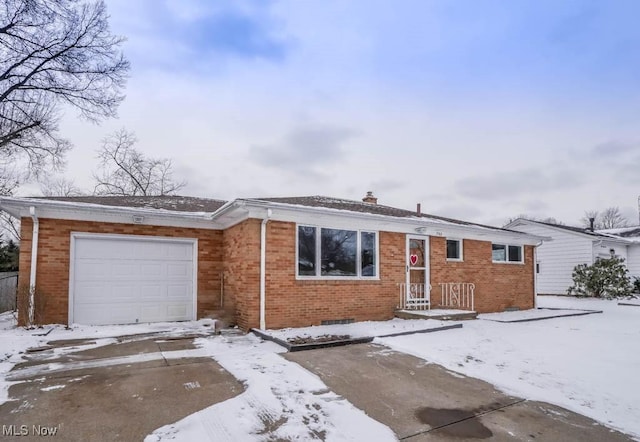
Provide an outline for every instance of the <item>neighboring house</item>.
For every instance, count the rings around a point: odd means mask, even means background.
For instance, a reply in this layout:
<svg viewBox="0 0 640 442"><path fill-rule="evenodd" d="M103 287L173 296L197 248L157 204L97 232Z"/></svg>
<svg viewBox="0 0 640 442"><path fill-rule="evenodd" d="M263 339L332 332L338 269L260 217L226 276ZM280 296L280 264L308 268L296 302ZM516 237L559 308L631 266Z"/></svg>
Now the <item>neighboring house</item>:
<svg viewBox="0 0 640 442"><path fill-rule="evenodd" d="M172 196L156 197L100 197L0 198L0 208L21 219L20 290L23 307L31 286L40 322L102 324L187 320L226 313L242 328L276 328L336 322L389 319L409 295L429 294L429 286L433 287L430 306L449 306L439 295L453 287L453 300L461 300L451 283L464 283L475 291L475 311L493 312L511 308L527 309L535 306L534 247L541 239L533 235L409 211L377 204L377 199L369 192L362 202L317 196L307 197L219 200ZM19 312L21 324L28 317L25 306ZM36 267L30 266L36 254Z"/></svg>
<svg viewBox="0 0 640 442"><path fill-rule="evenodd" d="M625 239L631 243L627 246L627 266L631 276L640 278L640 226L629 226L631 227L618 228L614 229L598 230L597 232L616 236Z"/></svg>
<svg viewBox="0 0 640 442"><path fill-rule="evenodd" d="M537 248L536 266L537 270L537 294L567 294L567 290L573 284L572 277L573 270L577 264L593 264L597 258L608 258L614 256L624 259L632 276L640 276L640 242L606 231L592 231L587 228L576 227L529 220L520 218L508 224L505 228L544 237L550 237L552 241L546 241Z"/></svg>

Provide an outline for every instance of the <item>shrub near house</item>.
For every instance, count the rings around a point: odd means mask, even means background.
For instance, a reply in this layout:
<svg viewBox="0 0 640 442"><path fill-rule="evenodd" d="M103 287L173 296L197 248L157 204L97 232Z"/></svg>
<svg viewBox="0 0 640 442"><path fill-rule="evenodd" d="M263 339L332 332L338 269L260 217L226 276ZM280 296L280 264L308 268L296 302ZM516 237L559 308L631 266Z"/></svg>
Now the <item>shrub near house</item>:
<svg viewBox="0 0 640 442"><path fill-rule="evenodd" d="M568 290L568 294L579 296L603 298L610 299L630 295L633 289L627 268L624 264L624 259L613 257L606 259L599 259L592 265L582 264L575 266L572 276L574 284Z"/></svg>

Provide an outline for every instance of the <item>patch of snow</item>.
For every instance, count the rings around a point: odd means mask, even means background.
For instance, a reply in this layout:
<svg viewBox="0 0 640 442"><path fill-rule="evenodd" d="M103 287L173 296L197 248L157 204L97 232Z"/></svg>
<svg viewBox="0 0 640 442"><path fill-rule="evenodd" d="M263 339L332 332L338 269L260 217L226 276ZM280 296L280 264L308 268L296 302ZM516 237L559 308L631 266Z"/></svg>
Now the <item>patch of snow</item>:
<svg viewBox="0 0 640 442"><path fill-rule="evenodd" d="M462 329L455 329L433 336L419 334L392 338L380 338L376 341L398 351L402 351L441 365L450 370L488 381L511 395L552 403L590 417L606 425L640 438L640 402L638 398L640 379L637 372L640 365L640 309L618 305L616 301L546 296L537 298L539 307L591 310L603 310L603 314L597 314L530 322L504 323L488 321L467 321Z"/></svg>
<svg viewBox="0 0 640 442"><path fill-rule="evenodd" d="M332 336L340 336L347 335L351 338L375 337L404 332L433 329L452 324L452 321L424 320L420 319L408 320L396 318L388 321L366 321L347 324L340 324L313 326L300 328L289 328L269 330L263 331L274 337L284 341L297 338L316 338L327 335Z"/></svg>
<svg viewBox="0 0 640 442"><path fill-rule="evenodd" d="M170 440L185 441L248 441L275 440L314 440L351 441L371 440L382 441L396 441L396 437L389 428L370 418L343 398L331 392L319 378L298 365L281 357L282 348L271 342L264 342L251 335L233 337L217 337L197 340L196 344L206 352L246 386L246 391L240 395L197 412L176 423L159 428L146 438L147 442Z"/></svg>
<svg viewBox="0 0 640 442"><path fill-rule="evenodd" d="M61 384L62 385L54 385L46 387L41 388L40 390L43 391L50 391L57 390L65 388L65 385Z"/></svg>

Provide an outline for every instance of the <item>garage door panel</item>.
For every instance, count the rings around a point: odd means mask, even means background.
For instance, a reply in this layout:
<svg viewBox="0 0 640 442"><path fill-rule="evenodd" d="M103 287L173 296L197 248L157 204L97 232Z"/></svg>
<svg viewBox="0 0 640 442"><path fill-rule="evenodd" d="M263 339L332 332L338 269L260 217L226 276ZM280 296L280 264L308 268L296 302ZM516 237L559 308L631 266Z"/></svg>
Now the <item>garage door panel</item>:
<svg viewBox="0 0 640 442"><path fill-rule="evenodd" d="M112 303L98 303L94 304L75 305L75 314L82 319L83 323L97 325L118 324L135 323L138 315L137 308L133 308L129 305L115 305ZM109 312L108 317L103 313Z"/></svg>
<svg viewBox="0 0 640 442"><path fill-rule="evenodd" d="M166 299L166 295L167 289L165 285L155 284L144 284L140 286L140 299L146 301L161 301Z"/></svg>
<svg viewBox="0 0 640 442"><path fill-rule="evenodd" d="M167 277L172 278L181 278L183 279L187 277L192 274L193 270L192 269L191 263L167 263L166 268L166 273Z"/></svg>
<svg viewBox="0 0 640 442"><path fill-rule="evenodd" d="M185 300L191 298L192 288L191 284L172 284L167 286L167 299L174 300Z"/></svg>
<svg viewBox="0 0 640 442"><path fill-rule="evenodd" d="M164 270L165 266L161 263L157 262L151 262L147 263L143 263L138 266L138 273L141 278L156 278L161 276L166 273Z"/></svg>
<svg viewBox="0 0 640 442"><path fill-rule="evenodd" d="M113 263L105 266L105 274L101 276L103 280L105 276L109 276L115 280L118 279L131 278L135 276L138 272L138 265L131 262L126 261L124 262Z"/></svg>
<svg viewBox="0 0 640 442"><path fill-rule="evenodd" d="M184 317L189 314L190 304L182 303L178 303L174 304L157 305L147 304L141 304L141 317L140 322L176 321L179 320L183 320Z"/></svg>
<svg viewBox="0 0 640 442"><path fill-rule="evenodd" d="M192 249L184 247L180 244L165 244L165 256L171 258L172 261L179 260L191 262L192 260Z"/></svg>
<svg viewBox="0 0 640 442"><path fill-rule="evenodd" d="M95 260L76 260L75 268L77 275L77 280L86 280L103 279L110 274L109 269L105 269L104 265L99 262Z"/></svg>
<svg viewBox="0 0 640 442"><path fill-rule="evenodd" d="M188 314L188 310L190 306L184 303L180 304L171 304L167 305L167 309L166 313L169 318L178 318L183 317Z"/></svg>
<svg viewBox="0 0 640 442"><path fill-rule="evenodd" d="M156 240L143 238L122 236L118 237L86 238L75 238L73 290L73 321L86 324L108 324L184 320L193 319L194 301L194 269L193 256L195 244L189 241Z"/></svg>
<svg viewBox="0 0 640 442"><path fill-rule="evenodd" d="M76 283L76 291L82 294L82 296L80 299L76 299L76 304L89 303L100 303L104 302L104 299L109 299L111 296L111 288L100 284L96 284L92 283L83 282L81 283Z"/></svg>

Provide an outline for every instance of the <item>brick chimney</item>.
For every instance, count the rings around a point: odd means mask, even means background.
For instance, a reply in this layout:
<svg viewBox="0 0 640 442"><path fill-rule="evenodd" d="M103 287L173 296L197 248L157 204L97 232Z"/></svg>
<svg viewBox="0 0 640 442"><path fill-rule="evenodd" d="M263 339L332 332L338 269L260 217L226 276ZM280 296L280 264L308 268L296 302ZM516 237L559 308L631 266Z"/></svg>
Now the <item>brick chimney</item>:
<svg viewBox="0 0 640 442"><path fill-rule="evenodd" d="M373 204L377 204L377 200L379 200L374 196L372 191L368 191L366 195L362 200L363 202Z"/></svg>

